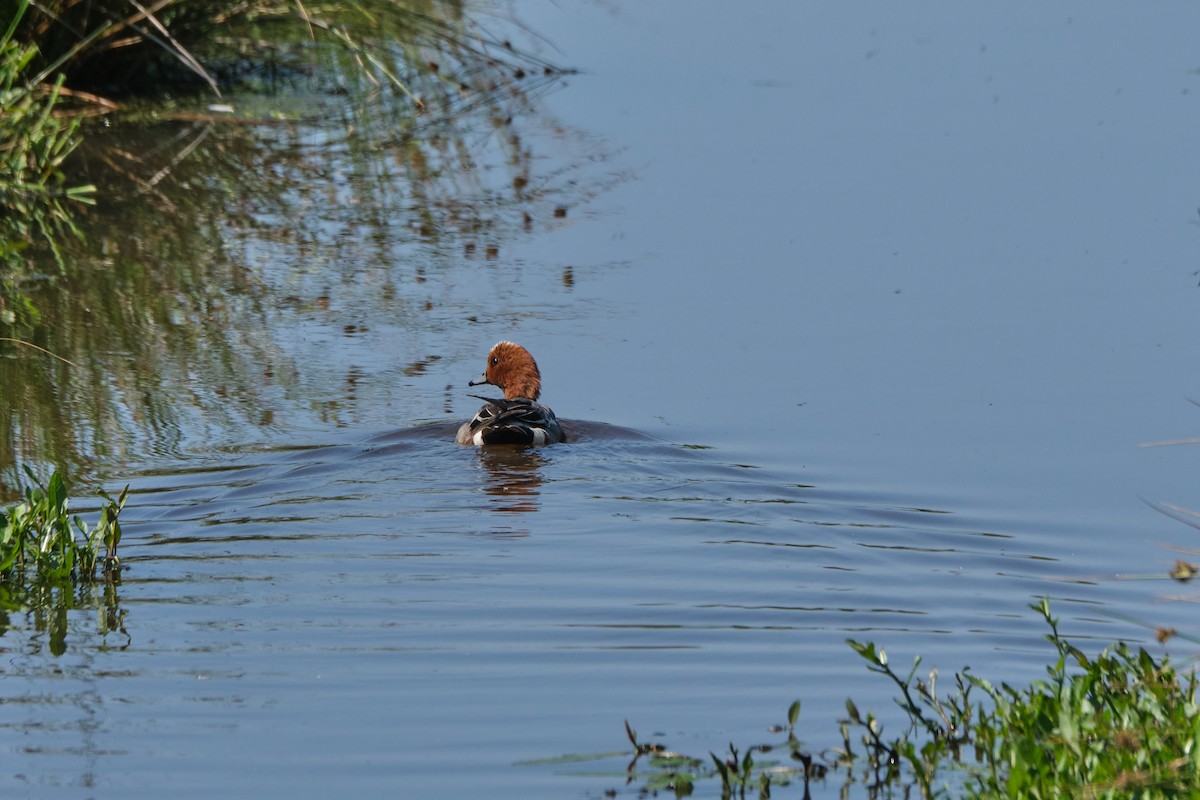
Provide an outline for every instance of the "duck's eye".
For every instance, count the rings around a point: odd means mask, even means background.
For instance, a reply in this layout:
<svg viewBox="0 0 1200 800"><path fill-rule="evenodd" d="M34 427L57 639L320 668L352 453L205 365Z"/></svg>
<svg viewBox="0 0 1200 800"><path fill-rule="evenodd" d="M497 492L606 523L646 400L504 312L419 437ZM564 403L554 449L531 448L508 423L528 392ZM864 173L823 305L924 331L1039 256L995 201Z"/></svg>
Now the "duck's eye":
<svg viewBox="0 0 1200 800"><path fill-rule="evenodd" d="M491 366L495 366L499 364L499 358L497 357L493 357L490 361Z"/></svg>

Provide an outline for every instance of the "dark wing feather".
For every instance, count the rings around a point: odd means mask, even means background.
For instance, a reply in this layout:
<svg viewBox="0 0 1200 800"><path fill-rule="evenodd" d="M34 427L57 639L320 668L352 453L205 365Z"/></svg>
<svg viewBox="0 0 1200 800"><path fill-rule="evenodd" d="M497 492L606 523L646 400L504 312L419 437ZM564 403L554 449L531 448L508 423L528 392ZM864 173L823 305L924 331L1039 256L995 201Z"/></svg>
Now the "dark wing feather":
<svg viewBox="0 0 1200 800"><path fill-rule="evenodd" d="M470 395L486 402L473 419L471 427L474 432L484 428L484 444L533 444L535 440L534 428L545 428L547 423L546 409L529 399L521 398L514 399L492 398Z"/></svg>

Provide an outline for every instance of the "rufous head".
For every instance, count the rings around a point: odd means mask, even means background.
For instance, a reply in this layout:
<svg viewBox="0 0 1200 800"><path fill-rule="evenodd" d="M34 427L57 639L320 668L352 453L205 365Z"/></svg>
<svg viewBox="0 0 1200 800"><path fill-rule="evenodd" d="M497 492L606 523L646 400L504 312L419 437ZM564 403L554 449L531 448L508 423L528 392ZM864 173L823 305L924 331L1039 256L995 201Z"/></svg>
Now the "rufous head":
<svg viewBox="0 0 1200 800"><path fill-rule="evenodd" d="M506 399L525 398L536 401L540 394L540 372L534 359L524 347L509 341L501 341L492 347L488 355L486 369L479 379L468 382L469 386L484 384L491 384L501 389Z"/></svg>

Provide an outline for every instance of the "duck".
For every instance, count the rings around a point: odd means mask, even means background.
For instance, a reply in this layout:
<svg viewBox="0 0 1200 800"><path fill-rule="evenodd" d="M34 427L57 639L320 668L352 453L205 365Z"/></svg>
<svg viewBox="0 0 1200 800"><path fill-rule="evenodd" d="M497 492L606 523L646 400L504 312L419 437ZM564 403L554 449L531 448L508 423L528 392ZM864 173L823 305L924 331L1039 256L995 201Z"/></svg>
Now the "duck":
<svg viewBox="0 0 1200 800"><path fill-rule="evenodd" d="M485 372L477 379L468 382L468 386L491 385L503 391L504 398L489 398L471 394L485 403L471 420L457 430L456 442L461 445L515 444L541 446L565 441L565 434L554 413L549 407L538 402L541 390L541 376L536 362L527 349L511 341L499 341L488 353Z"/></svg>

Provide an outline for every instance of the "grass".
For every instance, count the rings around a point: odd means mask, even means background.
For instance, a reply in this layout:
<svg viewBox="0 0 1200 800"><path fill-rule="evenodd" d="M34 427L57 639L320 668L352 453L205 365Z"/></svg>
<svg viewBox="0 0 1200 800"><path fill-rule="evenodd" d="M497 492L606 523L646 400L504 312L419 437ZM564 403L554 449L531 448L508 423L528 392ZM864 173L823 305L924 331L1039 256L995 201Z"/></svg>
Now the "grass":
<svg viewBox="0 0 1200 800"><path fill-rule="evenodd" d="M79 143L78 118L64 118L56 113L63 91L63 76L44 82L32 77L39 51L36 44L19 42L16 32L28 8L28 0L24 0L16 8L7 27L0 36L0 207L6 211L0 231L0 256L10 256L20 249L13 243L40 233L52 241L62 228L71 226L70 203L93 203L94 187L89 185L67 186L62 169L63 162Z"/></svg>
<svg viewBox="0 0 1200 800"><path fill-rule="evenodd" d="M244 75L312 66L316 49L328 44L350 58L365 81L397 90L419 111L428 103L522 73L555 69L546 61L514 49L508 41L490 34L460 0L365 0L353 3L306 0L158 0L142 3L131 0L43 0L17 26L18 40L38 44L35 84L50 81L58 74L64 75L72 97L105 111L117 107L119 98L132 93L162 97L202 88L215 98ZM0 10L25 4L28 0L0 0Z"/></svg>
<svg viewBox="0 0 1200 800"><path fill-rule="evenodd" d="M721 798L770 797L773 788L802 782L806 798L812 783L841 776L843 797L857 784L867 797L949 797L988 800L1003 798L1131 798L1159 800L1200 796L1200 714L1195 673L1182 674L1169 662L1118 642L1092 659L1062 636L1047 600L1033 606L1049 625L1053 656L1045 678L1022 687L995 685L964 670L945 694L938 693L936 669L919 679L920 658L905 673L895 671L884 651L871 643L849 642L871 671L888 679L897 689L895 701L909 719L907 729L889 738L874 714L863 714L849 699L840 726L840 744L815 753L805 749L794 733L801 709L798 700L789 707L783 742L740 747L702 759L671 752L662 744L640 742L632 728L625 726L635 750L628 777L642 795L669 792L678 797L690 796L700 784L715 783Z"/></svg>
<svg viewBox="0 0 1200 800"><path fill-rule="evenodd" d="M114 499L102 490L97 493L104 500L97 523L90 528L79 516L71 516L65 482L56 470L44 484L26 467L26 472L32 484L24 488L24 501L0 511L0 582L24 583L28 581L51 583L73 580L83 582L95 580L98 572L107 579L119 571L117 549L121 536L119 517L127 499L128 486Z"/></svg>
<svg viewBox="0 0 1200 800"><path fill-rule="evenodd" d="M357 3L287 0L157 0L143 4L135 0L0 0L0 20L8 20L0 40L0 258L13 273L23 246L37 233L52 244L69 227L79 204L94 204L94 184L67 185L61 165L80 143L81 118L116 111L127 96L143 95L169 101L202 90L219 99L230 85L269 86L282 74L303 75L316 72L331 93L346 92L348 82L359 82L354 92L362 96L389 88L407 103L410 116L459 113L495 94L497 87L537 73L558 74L550 64L489 35L482 25L470 20L461 3L450 0L367 0ZM0 297L0 320L17 314L20 296L10 276L0 275Z"/></svg>

